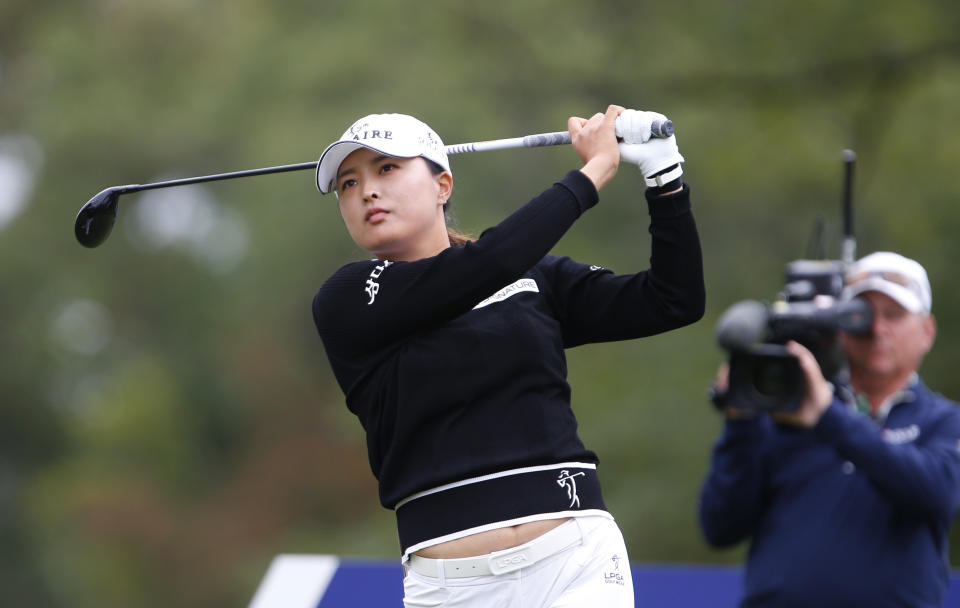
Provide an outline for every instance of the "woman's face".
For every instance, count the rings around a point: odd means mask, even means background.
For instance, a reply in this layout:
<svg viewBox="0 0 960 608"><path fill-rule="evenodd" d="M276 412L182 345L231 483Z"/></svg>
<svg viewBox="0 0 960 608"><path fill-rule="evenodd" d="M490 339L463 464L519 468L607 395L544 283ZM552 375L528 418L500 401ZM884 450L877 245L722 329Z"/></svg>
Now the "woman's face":
<svg viewBox="0 0 960 608"><path fill-rule="evenodd" d="M411 260L435 255L449 245L443 211L443 205L449 197L452 186L452 176L448 173L434 175L422 157L406 158L389 157L365 148L361 148L348 155L338 169L336 184L340 211L351 237L358 245L382 259Z"/></svg>

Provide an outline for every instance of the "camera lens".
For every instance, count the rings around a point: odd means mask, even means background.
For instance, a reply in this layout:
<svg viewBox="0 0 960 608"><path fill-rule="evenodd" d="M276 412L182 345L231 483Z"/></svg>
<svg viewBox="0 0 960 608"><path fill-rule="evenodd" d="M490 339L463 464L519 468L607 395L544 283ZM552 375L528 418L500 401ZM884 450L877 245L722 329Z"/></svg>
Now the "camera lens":
<svg viewBox="0 0 960 608"><path fill-rule="evenodd" d="M784 346L776 344L764 344L753 347L754 352L735 352L731 354L729 372L729 384L726 403L736 408L775 411L790 411L797 408L803 396L804 378L797 359L786 351Z"/></svg>

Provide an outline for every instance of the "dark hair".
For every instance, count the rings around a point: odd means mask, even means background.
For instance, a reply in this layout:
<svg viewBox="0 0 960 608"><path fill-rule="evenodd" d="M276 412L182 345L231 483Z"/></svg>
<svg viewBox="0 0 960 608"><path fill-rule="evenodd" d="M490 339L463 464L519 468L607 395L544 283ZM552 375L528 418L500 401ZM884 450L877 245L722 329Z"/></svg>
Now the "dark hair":
<svg viewBox="0 0 960 608"><path fill-rule="evenodd" d="M456 221L451 210L452 197L445 202L443 208L447 226L447 233L451 246L462 246L471 241L473 237L450 227L456 224ZM440 175L447 170L434 161L423 157L433 175Z"/></svg>

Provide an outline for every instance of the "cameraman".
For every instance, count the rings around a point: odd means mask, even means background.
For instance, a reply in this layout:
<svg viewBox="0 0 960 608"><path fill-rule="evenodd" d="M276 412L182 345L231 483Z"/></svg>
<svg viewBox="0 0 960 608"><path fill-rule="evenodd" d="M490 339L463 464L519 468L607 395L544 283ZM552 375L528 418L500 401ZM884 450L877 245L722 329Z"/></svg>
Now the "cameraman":
<svg viewBox="0 0 960 608"><path fill-rule="evenodd" d="M803 401L796 411L771 413L726 407L725 427L715 446L709 472L701 490L699 517L706 540L715 547L731 546L750 536L742 607L774 606L831 607L941 607L949 581L948 532L960 501L960 407L926 387L916 372L935 339L936 325L931 312L931 291L925 270L916 262L894 253L878 252L862 258L848 269L842 299L864 298L875 310L871 330L863 335L840 335L849 368L849 383L828 384L812 352L794 341L787 344L788 351L798 358L807 385ZM716 387L722 397L727 375L721 370Z"/></svg>

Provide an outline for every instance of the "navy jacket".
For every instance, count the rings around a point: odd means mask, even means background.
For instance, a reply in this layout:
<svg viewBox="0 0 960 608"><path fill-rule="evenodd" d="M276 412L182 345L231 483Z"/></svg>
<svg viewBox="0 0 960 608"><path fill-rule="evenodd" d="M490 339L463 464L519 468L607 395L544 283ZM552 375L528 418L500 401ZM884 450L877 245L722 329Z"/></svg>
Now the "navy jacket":
<svg viewBox="0 0 960 608"><path fill-rule="evenodd" d="M917 378L880 424L836 398L812 431L775 425L767 415L747 420L728 420L714 450L711 467L702 489L699 513L704 536L714 546L725 546L752 539L745 571L744 607L904 607L917 608L941 606L949 580L948 531L960 504L960 409L953 402L933 393Z"/></svg>

